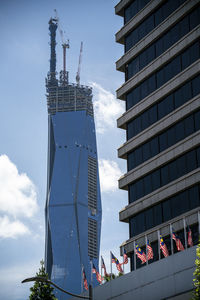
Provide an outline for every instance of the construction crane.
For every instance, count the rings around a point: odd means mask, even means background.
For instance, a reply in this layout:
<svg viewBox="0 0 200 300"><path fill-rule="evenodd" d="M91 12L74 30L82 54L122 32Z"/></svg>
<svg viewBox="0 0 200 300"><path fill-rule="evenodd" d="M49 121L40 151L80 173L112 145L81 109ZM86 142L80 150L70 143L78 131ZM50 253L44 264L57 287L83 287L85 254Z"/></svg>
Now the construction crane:
<svg viewBox="0 0 200 300"><path fill-rule="evenodd" d="M76 82L79 87L80 84L80 70L82 58L83 44L83 42L81 42L80 51L79 59L78 68L76 76Z"/></svg>
<svg viewBox="0 0 200 300"><path fill-rule="evenodd" d="M61 72L62 81L65 82L67 82L68 81L66 67L66 49L69 48L69 39L65 39L65 35L64 37L65 32L61 29L60 24L60 23L57 11L58 10L54 9L56 18L55 18L57 21L58 28L60 33L62 43L63 51L63 70Z"/></svg>

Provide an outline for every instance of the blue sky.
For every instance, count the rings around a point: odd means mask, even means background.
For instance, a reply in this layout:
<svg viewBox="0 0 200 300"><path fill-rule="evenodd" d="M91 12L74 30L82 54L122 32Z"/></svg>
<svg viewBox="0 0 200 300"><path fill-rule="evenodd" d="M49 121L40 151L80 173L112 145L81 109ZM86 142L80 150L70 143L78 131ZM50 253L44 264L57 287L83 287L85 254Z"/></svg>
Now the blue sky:
<svg viewBox="0 0 200 300"><path fill-rule="evenodd" d="M125 133L121 130L116 128L116 119L124 110L124 104L115 98L115 91L123 82L123 74L115 71L115 61L123 54L123 47L115 43L115 33L121 28L123 20L114 14L114 7L119 0L48 0L0 0L0 31L1 35L0 56L1 107L0 112L0 188L1 192L0 197L0 299L9 300L24 300L28 298L29 292L29 285L20 285L21 280L35 274L44 255L44 210L46 191L47 148L47 113L45 92L45 78L49 68L49 59L50 51L49 47L48 20L53 15L56 8L66 36L70 41L70 48L67 52L67 68L69 72L69 81L74 82L77 69L80 44L83 40L83 56L81 70L81 83L93 86L93 99L95 108L98 150L102 196L103 215L101 245L101 251L109 271L109 250L119 257L119 246L128 236L128 225L119 222L118 212L127 204L127 193L117 189L117 180L125 171L125 161L117 158L117 149L125 140ZM57 71L60 71L62 63L62 52L60 36L57 31Z"/></svg>

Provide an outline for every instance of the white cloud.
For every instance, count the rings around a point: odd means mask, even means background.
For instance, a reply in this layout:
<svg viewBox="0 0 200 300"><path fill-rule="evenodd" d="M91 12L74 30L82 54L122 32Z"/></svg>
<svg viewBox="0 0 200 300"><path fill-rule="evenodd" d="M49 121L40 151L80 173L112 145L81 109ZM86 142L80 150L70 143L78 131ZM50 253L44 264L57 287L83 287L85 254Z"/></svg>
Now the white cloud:
<svg viewBox="0 0 200 300"><path fill-rule="evenodd" d="M25 234L29 232L28 228L20 221L18 219L22 217L30 218L35 214L38 208L37 203L37 198L36 189L34 185L27 175L23 173L19 174L18 170L14 163L5 155L0 155L0 160L0 213L5 216L0 218L0 237L15 237L19 235Z"/></svg>
<svg viewBox="0 0 200 300"><path fill-rule="evenodd" d="M0 217L0 237L5 238L14 238L18 236L30 233L29 229L21 222L17 220L16 221L12 221L6 216L2 217Z"/></svg>
<svg viewBox="0 0 200 300"><path fill-rule="evenodd" d="M113 192L117 190L118 188L118 180L121 175L122 175L122 171L120 169L118 165L115 161L112 161L104 159L100 159L99 162L99 169L100 177L101 191L104 192Z"/></svg>
<svg viewBox="0 0 200 300"><path fill-rule="evenodd" d="M122 101L116 99L114 95L109 91L106 90L98 84L92 81L91 86L93 87L93 91L94 97L93 101L95 116L96 125L96 129L98 133L103 133L107 130L109 129L116 128L116 120L124 111L124 106L122 102Z"/></svg>

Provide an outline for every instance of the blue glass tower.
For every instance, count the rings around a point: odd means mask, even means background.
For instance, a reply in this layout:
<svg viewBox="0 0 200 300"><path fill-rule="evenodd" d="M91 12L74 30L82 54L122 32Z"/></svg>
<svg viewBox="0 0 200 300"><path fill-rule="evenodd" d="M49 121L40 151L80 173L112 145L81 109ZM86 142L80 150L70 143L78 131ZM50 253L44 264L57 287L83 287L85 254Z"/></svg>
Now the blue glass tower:
<svg viewBox="0 0 200 300"><path fill-rule="evenodd" d="M64 69L60 74L60 80L56 79L56 51L55 53L57 21L56 19L50 19L49 26L51 42L50 71L46 79L47 95L48 117L48 163L47 186L47 194L45 211L46 229L46 240L45 259L46 269L50 279L62 288L73 293L81 293L82 289L82 270L84 267L88 283L91 283L91 260L98 270L100 241L101 219L101 204L96 143L95 126L94 122L92 98L92 91L90 87L68 83L68 74ZM65 294L57 292L56 296L59 300L69 298ZM93 281L93 285L98 284L94 276Z"/></svg>

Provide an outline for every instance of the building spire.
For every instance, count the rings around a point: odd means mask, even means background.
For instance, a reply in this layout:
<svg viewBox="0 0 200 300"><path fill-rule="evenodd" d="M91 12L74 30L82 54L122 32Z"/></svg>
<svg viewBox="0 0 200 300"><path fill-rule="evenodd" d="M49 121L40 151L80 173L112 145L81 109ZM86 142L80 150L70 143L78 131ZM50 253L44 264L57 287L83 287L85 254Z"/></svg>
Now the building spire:
<svg viewBox="0 0 200 300"><path fill-rule="evenodd" d="M53 18L52 17L49 21L50 40L51 53L50 56L50 69L48 79L49 83L54 84L56 83L57 85L56 74L56 53L55 49L56 45L56 37L57 23L57 19Z"/></svg>

